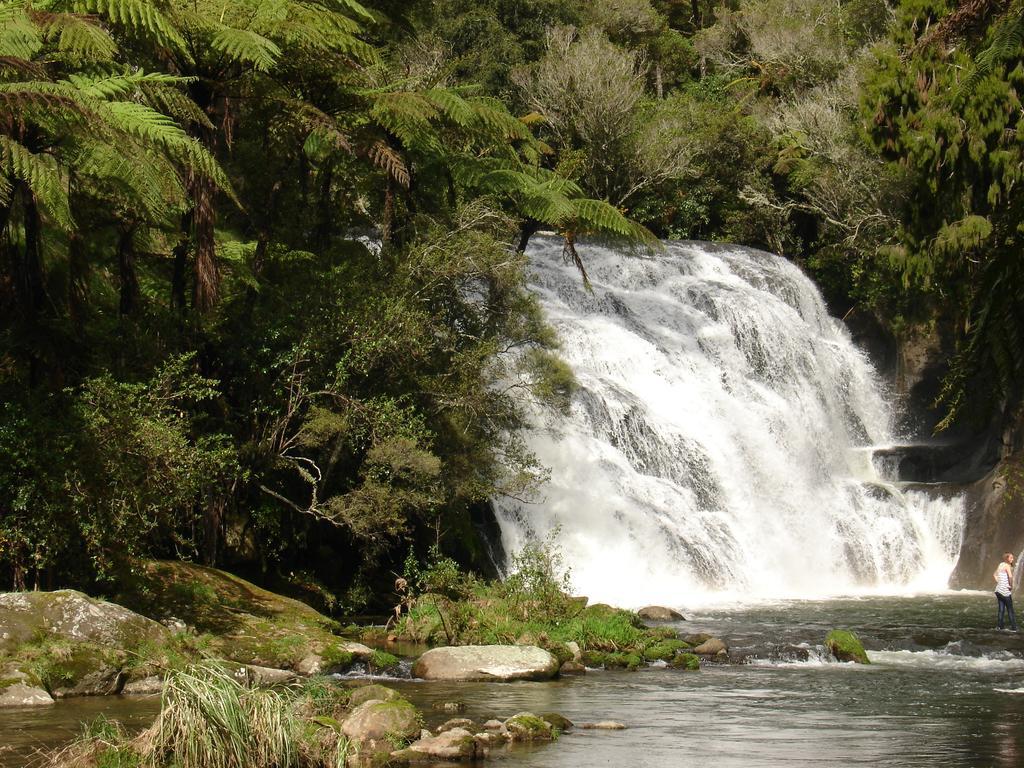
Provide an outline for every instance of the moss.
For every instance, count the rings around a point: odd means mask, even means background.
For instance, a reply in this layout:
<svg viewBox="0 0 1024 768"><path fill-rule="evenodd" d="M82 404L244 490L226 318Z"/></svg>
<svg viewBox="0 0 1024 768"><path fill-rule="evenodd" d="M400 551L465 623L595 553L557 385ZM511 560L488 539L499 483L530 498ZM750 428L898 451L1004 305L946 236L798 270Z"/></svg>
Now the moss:
<svg viewBox="0 0 1024 768"><path fill-rule="evenodd" d="M862 643L854 633L846 630L833 630L826 635L825 643L831 653L840 661L866 664L870 663Z"/></svg>
<svg viewBox="0 0 1024 768"><path fill-rule="evenodd" d="M355 659L354 654L344 649L342 645L336 642L332 642L323 648L320 654L325 670L333 671L350 667Z"/></svg>
<svg viewBox="0 0 1024 768"><path fill-rule="evenodd" d="M664 639L646 648L643 653L645 659L649 661L660 660L668 662L672 660L678 651L690 647L686 642L676 639Z"/></svg>
<svg viewBox="0 0 1024 768"><path fill-rule="evenodd" d="M670 663L672 667L695 671L700 670L700 660L698 656L693 653L679 653L672 659Z"/></svg>
<svg viewBox="0 0 1024 768"><path fill-rule="evenodd" d="M556 737L555 730L547 721L530 713L520 713L504 721L514 741L527 741L550 740Z"/></svg>
<svg viewBox="0 0 1024 768"><path fill-rule="evenodd" d="M398 667L400 662L399 658L387 652L379 650L374 650L369 661L369 667L371 672L380 672L394 669Z"/></svg>

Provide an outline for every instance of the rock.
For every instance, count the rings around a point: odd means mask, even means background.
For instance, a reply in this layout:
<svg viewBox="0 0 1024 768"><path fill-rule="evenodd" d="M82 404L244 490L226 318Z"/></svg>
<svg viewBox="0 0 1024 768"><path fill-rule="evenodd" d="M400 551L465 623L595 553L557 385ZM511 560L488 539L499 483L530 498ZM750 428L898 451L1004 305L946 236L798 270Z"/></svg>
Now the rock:
<svg viewBox="0 0 1024 768"><path fill-rule="evenodd" d="M182 620L175 617L168 617L161 620L160 623L173 633L187 633L189 629L188 625Z"/></svg>
<svg viewBox="0 0 1024 768"><path fill-rule="evenodd" d="M0 593L0 652L11 652L18 646L40 637L90 643L118 649L136 647L144 642L159 644L171 635L166 627L116 604L93 599L80 592L69 590L50 592Z"/></svg>
<svg viewBox="0 0 1024 768"><path fill-rule="evenodd" d="M637 615L642 619L649 621L667 622L670 621L681 621L685 620L683 615L673 609L661 606L647 606L637 610Z"/></svg>
<svg viewBox="0 0 1024 768"><path fill-rule="evenodd" d="M569 719L558 713L543 713L540 717L551 726L560 732L565 732L571 730L574 725Z"/></svg>
<svg viewBox="0 0 1024 768"><path fill-rule="evenodd" d="M413 666L413 676L429 680L478 681L545 680L554 677L559 669L558 659L546 650L533 646L497 646L467 646L435 648L424 653Z"/></svg>
<svg viewBox="0 0 1024 768"><path fill-rule="evenodd" d="M16 682L5 686L4 681L0 681L0 708L45 706L55 704L54 700L46 690L20 682Z"/></svg>
<svg viewBox="0 0 1024 768"><path fill-rule="evenodd" d="M311 676L321 674L323 667L323 658L317 654L309 654L301 659L295 666L295 671L299 674L305 676Z"/></svg>
<svg viewBox="0 0 1024 768"><path fill-rule="evenodd" d="M249 684L254 687L268 687L278 685L282 685L293 682L297 679L296 673L288 670L284 670L253 665L245 665Z"/></svg>
<svg viewBox="0 0 1024 768"><path fill-rule="evenodd" d="M586 668L583 664L576 661L566 661L559 667L559 674L563 676L582 675L586 673Z"/></svg>
<svg viewBox="0 0 1024 768"><path fill-rule="evenodd" d="M691 646L697 646L713 638L711 635L704 633L696 633L684 635L680 638Z"/></svg>
<svg viewBox="0 0 1024 768"><path fill-rule="evenodd" d="M158 676L154 675L127 682L121 691L121 695L138 695L136 696L159 694L163 691L164 681Z"/></svg>
<svg viewBox="0 0 1024 768"><path fill-rule="evenodd" d="M692 653L701 656L707 656L728 655L728 648L723 640L716 638L709 638L692 649Z"/></svg>
<svg viewBox="0 0 1024 768"><path fill-rule="evenodd" d="M435 733L439 734L457 728L471 730L475 729L475 723L471 720L467 718L452 718L435 728Z"/></svg>
<svg viewBox="0 0 1024 768"><path fill-rule="evenodd" d="M466 711L466 703L454 701L447 701L445 702L436 702L432 705L434 709L441 710L450 713L458 713Z"/></svg>
<svg viewBox="0 0 1024 768"><path fill-rule="evenodd" d="M354 689L350 695L349 702L349 706L353 708L357 707L368 701L374 700L387 702L402 699L401 695L398 691L379 684L371 684Z"/></svg>
<svg viewBox="0 0 1024 768"><path fill-rule="evenodd" d="M43 670L39 672L40 680L54 698L97 695L110 695L119 693L128 677L123 670L126 654L121 651L87 642L77 642L66 648L48 649L39 663Z"/></svg>
<svg viewBox="0 0 1024 768"><path fill-rule="evenodd" d="M842 662L851 662L863 664L869 664L870 662L859 638L852 632L844 630L833 630L826 635L825 644L836 659Z"/></svg>
<svg viewBox="0 0 1024 768"><path fill-rule="evenodd" d="M401 698L390 701L370 700L355 708L342 723L342 733L356 744L374 746L374 742L390 739L406 740L418 737L421 729L418 712L413 705Z"/></svg>
<svg viewBox="0 0 1024 768"><path fill-rule="evenodd" d="M505 724L497 719L491 719L484 723L482 727L487 730L502 732L503 733L507 731Z"/></svg>
<svg viewBox="0 0 1024 768"><path fill-rule="evenodd" d="M583 729L602 730L621 730L626 729L625 725L621 723L613 721L601 721L593 723L583 723L578 726Z"/></svg>
<svg viewBox="0 0 1024 768"><path fill-rule="evenodd" d="M484 748L489 748L497 745L501 745L505 743L505 735L491 731L477 732L474 737L478 745Z"/></svg>
<svg viewBox="0 0 1024 768"><path fill-rule="evenodd" d="M454 728L438 735L420 739L414 742L406 749L393 753L392 756L412 762L436 760L466 761L475 759L480 754L480 748L473 734L463 728Z"/></svg>
<svg viewBox="0 0 1024 768"><path fill-rule="evenodd" d="M674 668L678 668L692 671L696 671L700 669L700 661L698 656L693 653L683 652L685 653L678 653L669 664Z"/></svg>
<svg viewBox="0 0 1024 768"><path fill-rule="evenodd" d="M521 712L507 719L504 724L508 731L511 740L515 742L552 740L555 736L554 730L548 722L534 714L529 712Z"/></svg>
<svg viewBox="0 0 1024 768"><path fill-rule="evenodd" d="M570 641L565 644L567 649L572 653L572 660L575 662L580 662L582 658L582 653L579 645L574 641Z"/></svg>

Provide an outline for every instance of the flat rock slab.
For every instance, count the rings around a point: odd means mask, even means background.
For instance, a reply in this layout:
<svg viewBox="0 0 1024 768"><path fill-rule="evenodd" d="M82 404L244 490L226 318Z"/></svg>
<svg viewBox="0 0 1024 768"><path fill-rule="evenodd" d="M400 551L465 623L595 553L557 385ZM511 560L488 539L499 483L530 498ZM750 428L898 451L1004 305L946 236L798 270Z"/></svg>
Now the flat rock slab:
<svg viewBox="0 0 1024 768"><path fill-rule="evenodd" d="M465 681L493 681L504 682L516 680L549 680L558 673L559 665L557 658L547 651L535 646L517 646L495 645L491 646L464 646L435 648L424 653L414 664L412 672L415 677L430 680Z"/></svg>

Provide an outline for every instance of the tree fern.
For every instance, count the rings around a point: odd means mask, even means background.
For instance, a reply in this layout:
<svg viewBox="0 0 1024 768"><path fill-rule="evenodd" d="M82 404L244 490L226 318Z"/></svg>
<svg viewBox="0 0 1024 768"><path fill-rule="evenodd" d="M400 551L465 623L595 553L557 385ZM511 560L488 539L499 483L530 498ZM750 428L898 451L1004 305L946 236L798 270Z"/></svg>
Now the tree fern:
<svg viewBox="0 0 1024 768"><path fill-rule="evenodd" d="M111 60L119 48L110 33L94 19L74 14L34 12L33 18L44 39L49 40L56 40L58 52L76 62L102 62Z"/></svg>
<svg viewBox="0 0 1024 768"><path fill-rule="evenodd" d="M162 45L181 49L185 48L185 42L177 27L165 12L167 8L146 0L70 0L69 10L79 13L98 14L107 18L112 23L145 35Z"/></svg>
<svg viewBox="0 0 1024 768"><path fill-rule="evenodd" d="M0 169L9 180L19 180L28 187L56 225L65 230L69 231L74 228L64 179L61 174L56 161L52 156L33 153L24 146L7 136L0 134ZM12 184L8 180L4 186L8 201L12 188ZM0 199L4 199L3 189L0 189Z"/></svg>
<svg viewBox="0 0 1024 768"><path fill-rule="evenodd" d="M281 54L281 49L271 40L250 30L221 26L209 41L212 49L227 55L235 60L249 64L256 70L265 72L273 68Z"/></svg>

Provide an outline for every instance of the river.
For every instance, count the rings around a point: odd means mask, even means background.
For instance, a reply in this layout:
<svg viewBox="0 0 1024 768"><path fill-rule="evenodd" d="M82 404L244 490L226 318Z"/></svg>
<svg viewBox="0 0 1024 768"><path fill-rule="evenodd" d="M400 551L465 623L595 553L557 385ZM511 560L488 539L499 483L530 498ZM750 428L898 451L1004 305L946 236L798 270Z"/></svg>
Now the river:
<svg viewBox="0 0 1024 768"><path fill-rule="evenodd" d="M504 764L516 768L585 768L628 765L654 768L698 765L751 768L786 765L879 765L906 768L1019 766L1024 763L1024 636L993 630L995 602L989 593L960 592L929 595L772 602L700 608L676 626L681 633L706 632L727 640L732 651L750 655L746 664L705 665L699 673L653 667L635 671L591 671L585 676L544 683L488 684L441 684L407 680L388 680L424 710L431 726L448 717L431 705L454 700L465 702L469 718L505 717L523 710L558 712L577 722L612 719L629 726L623 731L577 731L564 735L557 744L513 751ZM6 768L25 766L33 749L66 743L80 723L105 712L139 727L155 714L156 699L108 698L64 701L47 710L0 711L0 764ZM871 666L828 663L818 649L829 628L854 628L869 650Z"/></svg>

